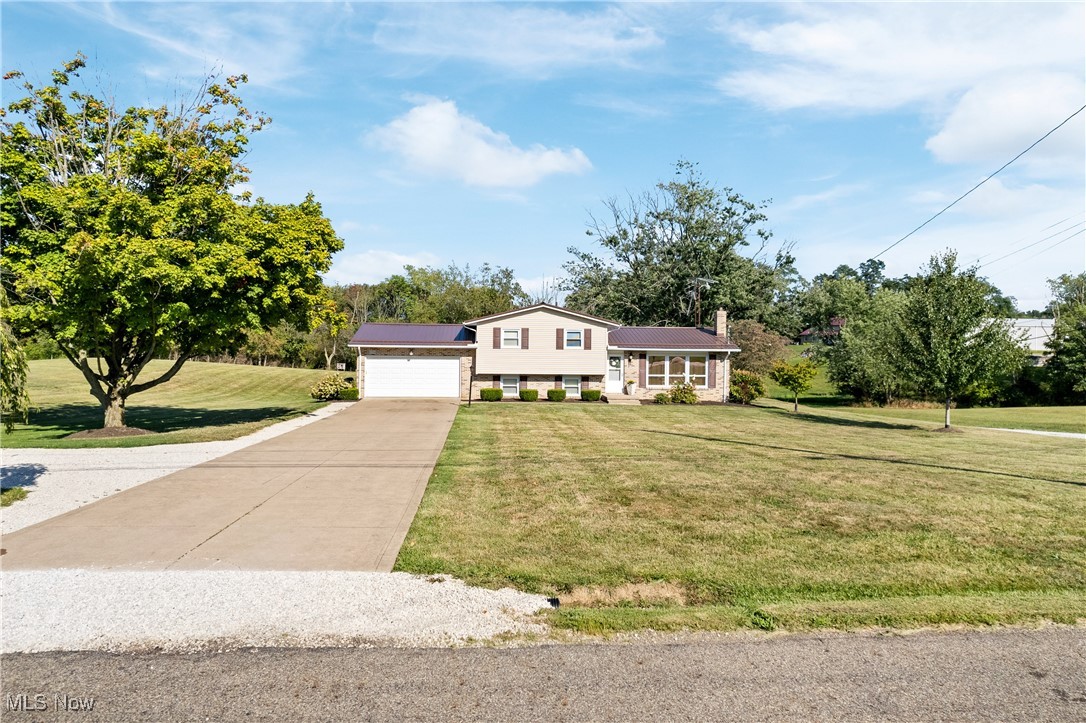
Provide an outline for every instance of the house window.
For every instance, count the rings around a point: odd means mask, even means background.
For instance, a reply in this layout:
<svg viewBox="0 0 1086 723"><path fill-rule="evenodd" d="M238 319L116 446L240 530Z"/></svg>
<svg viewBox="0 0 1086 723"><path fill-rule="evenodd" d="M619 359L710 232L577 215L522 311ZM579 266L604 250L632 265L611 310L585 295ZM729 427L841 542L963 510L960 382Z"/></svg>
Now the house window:
<svg viewBox="0 0 1086 723"><path fill-rule="evenodd" d="M568 396L575 396L580 394L581 384L581 376L563 376L562 385Z"/></svg>
<svg viewBox="0 0 1086 723"><path fill-rule="evenodd" d="M582 330L567 330L565 332L565 348L582 348L582 340L583 334Z"/></svg>
<svg viewBox="0 0 1086 723"><path fill-rule="evenodd" d="M506 329L502 328L501 343L502 348L521 348L520 332L519 328Z"/></svg>
<svg viewBox="0 0 1086 723"><path fill-rule="evenodd" d="M648 355L647 381L649 387L669 387L677 382L687 382L692 384L696 387L707 387L708 358L703 355Z"/></svg>
<svg viewBox="0 0 1086 723"><path fill-rule="evenodd" d="M500 381L502 391L504 397L516 397L519 393L519 376L515 375L502 375Z"/></svg>

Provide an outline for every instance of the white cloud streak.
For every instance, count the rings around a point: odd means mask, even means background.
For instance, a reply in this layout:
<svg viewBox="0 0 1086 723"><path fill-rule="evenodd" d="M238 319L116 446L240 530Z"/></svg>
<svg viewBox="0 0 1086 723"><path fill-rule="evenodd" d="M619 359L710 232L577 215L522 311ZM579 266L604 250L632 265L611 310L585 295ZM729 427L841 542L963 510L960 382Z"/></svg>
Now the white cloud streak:
<svg viewBox="0 0 1086 723"><path fill-rule="evenodd" d="M931 104L954 99L956 95L993 76L1009 72L1081 70L1086 43L1081 29L1086 21L1083 4L977 3L973 4L889 3L848 5L786 5L784 20L761 24L727 14L720 18L719 28L729 39L754 51L757 65L727 73L718 84L723 91L775 110L818 108L867 112L887 110L915 103Z"/></svg>
<svg viewBox="0 0 1086 723"><path fill-rule="evenodd" d="M663 45L663 41L651 28L641 24L618 6L597 12L586 12L549 7L470 4L408 4L395 7L389 16L379 22L373 34L373 42L387 52L433 58L466 60L488 64L509 73L548 77L554 70L599 65L632 66L638 53Z"/></svg>
<svg viewBox="0 0 1086 723"><path fill-rule="evenodd" d="M507 134L493 130L473 117L461 113L454 102L428 98L402 116L370 132L366 139L371 145L401 157L412 170L436 177L452 178L472 186L490 188L521 188L534 185L549 175L567 173L581 173L591 169L591 162L578 147L565 150L536 144L526 148L517 147Z"/></svg>
<svg viewBox="0 0 1086 723"><path fill-rule="evenodd" d="M339 256L325 278L330 282L343 284L356 283L377 283L394 274L402 274L405 266L434 266L441 263L441 259L432 253L424 251L411 254L406 254L388 250L372 249L362 252Z"/></svg>

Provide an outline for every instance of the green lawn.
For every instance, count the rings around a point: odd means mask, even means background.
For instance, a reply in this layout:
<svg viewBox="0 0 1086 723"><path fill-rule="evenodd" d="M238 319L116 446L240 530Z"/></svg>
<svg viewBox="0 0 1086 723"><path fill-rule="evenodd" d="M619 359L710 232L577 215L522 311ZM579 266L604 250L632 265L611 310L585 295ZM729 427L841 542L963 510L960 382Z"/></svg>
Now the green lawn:
<svg viewBox="0 0 1086 723"><path fill-rule="evenodd" d="M590 633L634 629L695 629L853 627L880 625L907 627L943 623L987 624L1047 619L1068 622L1086 618L1086 481L1082 441L975 430L947 435L905 423L814 411L795 415L778 408L570 405L478 405L460 410L395 568L418 573L451 573L477 584L514 587L558 596L562 603L551 622Z"/></svg>
<svg viewBox="0 0 1086 723"><path fill-rule="evenodd" d="M827 374L827 368L824 364L819 366L817 374L810 389L800 396L800 403L829 405L848 404L852 401L851 397L841 394L829 380ZM778 385L766 375L765 377L767 397L788 402L793 402L792 392ZM822 346L821 344L796 344L788 346L788 356L785 360L793 364L803 358L804 353Z"/></svg>
<svg viewBox="0 0 1086 723"><path fill-rule="evenodd" d="M195 362L188 362L172 380L149 391L129 397L127 424L151 430L160 434L114 439L82 440L65 439L71 432L102 427L102 411L90 394L84 378L67 359L30 361L29 390L33 409L27 425L18 424L12 433L3 433L0 442L6 448L43 447L141 446L151 444L213 441L240 437L270 424L312 411L325 405L310 398L309 389L325 371ZM141 377L153 378L168 368L169 361L152 361Z"/></svg>
<svg viewBox="0 0 1086 723"><path fill-rule="evenodd" d="M951 411L951 426L964 426L1086 433L1086 406L1066 406L1062 407L1019 407L955 409ZM944 409L910 409L867 407L849 407L847 413L871 417L903 420L939 426L943 425Z"/></svg>

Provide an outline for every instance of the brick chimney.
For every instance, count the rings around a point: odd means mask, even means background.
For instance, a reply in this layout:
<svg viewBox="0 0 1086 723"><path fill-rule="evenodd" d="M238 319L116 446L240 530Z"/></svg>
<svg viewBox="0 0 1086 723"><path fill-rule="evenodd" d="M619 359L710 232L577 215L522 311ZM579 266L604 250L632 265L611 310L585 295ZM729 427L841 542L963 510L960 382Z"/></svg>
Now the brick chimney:
<svg viewBox="0 0 1086 723"><path fill-rule="evenodd" d="M727 312L723 309L718 309L716 313L714 330L716 336L727 336Z"/></svg>

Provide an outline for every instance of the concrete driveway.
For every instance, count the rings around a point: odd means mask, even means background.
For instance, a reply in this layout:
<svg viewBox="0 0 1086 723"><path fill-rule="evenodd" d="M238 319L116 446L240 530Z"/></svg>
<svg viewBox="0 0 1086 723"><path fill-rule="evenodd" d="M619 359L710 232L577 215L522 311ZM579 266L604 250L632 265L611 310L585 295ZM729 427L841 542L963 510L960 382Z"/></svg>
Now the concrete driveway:
<svg viewBox="0 0 1086 723"><path fill-rule="evenodd" d="M458 408L456 400L365 400L334 416L209 462L178 472L5 536L0 564L5 569L92 568L165 570L171 569L318 570L390 571L412 520Z"/></svg>

